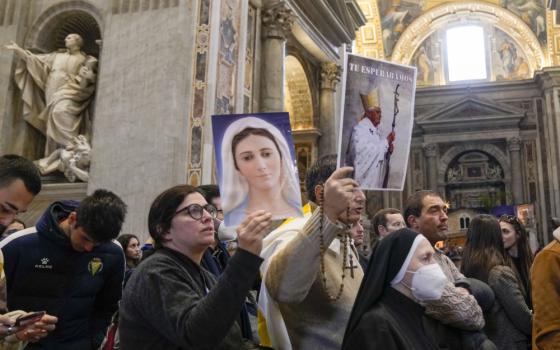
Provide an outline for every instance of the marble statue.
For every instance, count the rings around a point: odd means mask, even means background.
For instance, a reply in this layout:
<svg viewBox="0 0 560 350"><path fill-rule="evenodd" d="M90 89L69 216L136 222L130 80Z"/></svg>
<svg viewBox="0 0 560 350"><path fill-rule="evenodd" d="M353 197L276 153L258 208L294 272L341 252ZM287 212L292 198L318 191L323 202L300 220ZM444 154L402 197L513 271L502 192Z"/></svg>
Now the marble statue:
<svg viewBox="0 0 560 350"><path fill-rule="evenodd" d="M97 59L82 52L83 40L79 34L69 34L65 39L66 48L46 54L34 54L22 48L13 42L5 46L6 49L13 50L20 59L17 63L15 74L15 82L21 91L24 104L24 119L46 136L45 156L49 155L57 149L66 147L78 134L87 133L88 107L91 101L95 87L97 67Z"/></svg>
<svg viewBox="0 0 560 350"><path fill-rule="evenodd" d="M62 172L70 182L74 182L78 179L84 182L89 181L89 167L91 159L91 147L87 139L84 135L78 135L64 148L57 149L48 156L35 162L42 176L58 171Z"/></svg>

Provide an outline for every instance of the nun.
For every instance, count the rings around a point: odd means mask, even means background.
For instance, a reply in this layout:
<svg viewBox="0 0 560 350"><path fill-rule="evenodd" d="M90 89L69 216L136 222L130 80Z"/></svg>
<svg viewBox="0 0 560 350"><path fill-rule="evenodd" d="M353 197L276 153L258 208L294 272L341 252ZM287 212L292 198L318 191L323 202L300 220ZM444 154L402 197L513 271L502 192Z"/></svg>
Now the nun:
<svg viewBox="0 0 560 350"><path fill-rule="evenodd" d="M369 264L350 317L343 342L343 349L382 349L386 350L401 349L411 349L420 350L448 348L462 349L460 336L455 337L448 328L442 325L437 321L424 315L424 308L419 302L429 300L436 300L440 298L447 280L444 274L434 258L434 249L424 236L407 228L395 232L382 240L373 251Z"/></svg>

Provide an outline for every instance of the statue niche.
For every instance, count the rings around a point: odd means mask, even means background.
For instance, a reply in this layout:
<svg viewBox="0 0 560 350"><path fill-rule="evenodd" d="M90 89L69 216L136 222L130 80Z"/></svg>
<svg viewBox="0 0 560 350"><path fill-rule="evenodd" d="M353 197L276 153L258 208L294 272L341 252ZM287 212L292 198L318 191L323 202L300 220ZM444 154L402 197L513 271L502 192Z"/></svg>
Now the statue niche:
<svg viewBox="0 0 560 350"><path fill-rule="evenodd" d="M78 34L73 33L66 35L65 42L66 48L45 54L35 54L22 48L13 42L5 46L6 49L13 50L19 59L17 63L14 79L16 84L22 93L24 119L46 137L43 164L55 155L75 143L76 138L81 135L89 143L90 136L88 132L90 120L88 108L92 100L95 89L98 62L95 57L85 54L81 49L84 44L82 37ZM50 167L42 167L42 175L47 174ZM81 175L80 179L88 177Z"/></svg>

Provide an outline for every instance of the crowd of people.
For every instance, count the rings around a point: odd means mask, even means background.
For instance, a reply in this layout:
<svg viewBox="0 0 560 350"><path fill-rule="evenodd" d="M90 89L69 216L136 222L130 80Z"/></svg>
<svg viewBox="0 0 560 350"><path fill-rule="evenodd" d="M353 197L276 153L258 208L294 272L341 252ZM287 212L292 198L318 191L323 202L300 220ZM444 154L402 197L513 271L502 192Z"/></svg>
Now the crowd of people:
<svg viewBox="0 0 560 350"><path fill-rule="evenodd" d="M524 227L515 216L479 215L471 220L459 268L444 252L434 246L448 237L448 205L436 191L415 192L406 201L402 210L387 207L371 217L371 234L364 230L366 198L358 183L349 177L352 167L336 168L336 156L321 157L306 173L306 190L309 201L302 209L305 216L274 221L270 212L260 209L248 211L234 232L235 250L227 245L221 205L220 189L214 185L199 186L178 185L165 190L152 201L147 219L151 241L143 246L139 236L120 233L128 207L115 193L99 188L80 202L65 200L53 202L34 225L28 228L15 217L26 210L41 189L41 176L33 163L17 155L0 156L0 268L0 349L275 349L530 349L558 349L560 342L560 227L553 232L554 240L533 259ZM364 242L374 242L369 249L362 249ZM376 239L364 240L369 233Z"/></svg>

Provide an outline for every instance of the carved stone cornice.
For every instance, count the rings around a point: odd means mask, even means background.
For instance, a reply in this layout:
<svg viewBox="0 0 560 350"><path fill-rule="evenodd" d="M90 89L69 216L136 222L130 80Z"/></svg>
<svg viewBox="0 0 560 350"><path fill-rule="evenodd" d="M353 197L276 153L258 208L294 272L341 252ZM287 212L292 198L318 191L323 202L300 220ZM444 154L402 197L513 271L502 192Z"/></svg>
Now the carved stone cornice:
<svg viewBox="0 0 560 350"><path fill-rule="evenodd" d="M513 137L509 139L508 138L507 143L509 151L517 152L520 151L521 145L521 139L517 137Z"/></svg>
<svg viewBox="0 0 560 350"><path fill-rule="evenodd" d="M437 153L437 148L436 144L430 143L432 144L425 144L423 147L426 157L430 158L431 157L436 157Z"/></svg>
<svg viewBox="0 0 560 350"><path fill-rule="evenodd" d="M560 68L556 67L547 67L542 70L535 73L535 80L539 86L542 90L546 90L558 87L560 87Z"/></svg>
<svg viewBox="0 0 560 350"><path fill-rule="evenodd" d="M328 62L323 62L321 65L321 89L330 89L334 91L338 82L340 82L340 78L342 70L341 66L336 64L335 62L330 61Z"/></svg>
<svg viewBox="0 0 560 350"><path fill-rule="evenodd" d="M291 28L295 19L295 16L293 12L286 4L282 2L263 10L262 15L262 21L263 37L268 38L286 39L287 35L291 32Z"/></svg>

